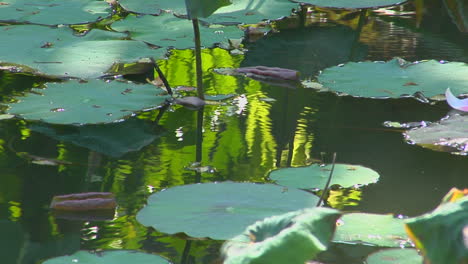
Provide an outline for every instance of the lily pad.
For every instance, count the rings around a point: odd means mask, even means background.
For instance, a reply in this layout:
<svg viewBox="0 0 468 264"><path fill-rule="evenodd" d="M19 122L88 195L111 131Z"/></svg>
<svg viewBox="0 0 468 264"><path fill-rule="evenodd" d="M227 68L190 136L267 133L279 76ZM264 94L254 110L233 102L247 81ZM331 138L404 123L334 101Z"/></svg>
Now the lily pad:
<svg viewBox="0 0 468 264"><path fill-rule="evenodd" d="M136 251L124 250L106 250L104 251L97 251L93 253L86 251L79 251L73 254L74 255L56 257L45 261L41 264L72 264L76 263L83 264L126 264L130 263L147 264L169 264L170 262L160 256Z"/></svg>
<svg viewBox="0 0 468 264"><path fill-rule="evenodd" d="M248 227L244 233L226 242L223 246L222 251L225 256L224 264L233 264L242 263L246 264L263 263L275 264L292 263L303 263L313 258L320 252L326 250L331 239L335 228L335 223L340 214L338 211L326 208L314 208L284 214L267 218Z"/></svg>
<svg viewBox="0 0 468 264"><path fill-rule="evenodd" d="M309 189L314 188L322 189L325 185L328 179L332 165L328 165L324 166L319 164L313 164L307 167L289 168L283 168L270 172L269 177L278 184L289 187ZM335 167L330 185L338 185L347 188L359 185L365 185L377 182L379 178L379 174L373 170L359 165L341 164L335 164Z"/></svg>
<svg viewBox="0 0 468 264"><path fill-rule="evenodd" d="M296 189L285 190L283 187L271 184L261 184L224 182L222 183L211 183L177 186L151 195L148 200L148 205L137 214L137 220L145 226L151 226L161 232L172 234L183 232L192 237L207 237L220 240L227 240L243 232L246 227L257 221L271 216L315 206L318 201L318 197L304 191Z"/></svg>
<svg viewBox="0 0 468 264"><path fill-rule="evenodd" d="M164 91L161 89L149 84L145 85L137 85L115 81L111 82L106 82L98 80L91 80L85 83L81 83L77 81L72 81L61 83L48 83L46 89L33 89L34 93L30 93L23 97L18 97L19 102L10 104L7 113L16 115L22 118L30 120L40 120L48 123L65 124L85 124L108 123L117 121L127 116L133 115L135 112L156 107L162 104L168 96L159 95Z"/></svg>
<svg viewBox="0 0 468 264"><path fill-rule="evenodd" d="M114 63L135 61L143 57L153 57L157 59L162 57L166 54L166 49L151 49L143 42L127 40L122 40L126 34L95 29L83 36L73 35L73 30L67 27L53 28L35 25L16 25L3 27L0 31L0 49L10 51L0 53L0 64L19 64L32 68L42 74L60 76L84 78L95 78L104 74Z"/></svg>
<svg viewBox="0 0 468 264"><path fill-rule="evenodd" d="M133 16L129 16L125 19L112 24L112 28L117 31L124 32L129 32L132 39L144 41L158 46L167 47L173 47L179 49L184 49L194 47L194 38L192 22L189 20L176 17L171 14L164 14L159 16L150 16L148 15L139 17ZM243 37L244 33L236 26L224 26L212 27L200 26L201 44L206 47L211 47L217 43L223 43L228 46L228 39L238 39Z"/></svg>
<svg viewBox="0 0 468 264"><path fill-rule="evenodd" d="M396 218L391 215L385 215L362 213L351 213L349 214L345 214L337 223L337 228L333 240L338 243L357 244L364 244L373 246L390 247L408 247L412 245L405 231L403 219Z"/></svg>
<svg viewBox="0 0 468 264"><path fill-rule="evenodd" d="M109 5L106 1L90 0L36 0L32 1L28 0L3 0L0 4L0 21L17 22L26 22L51 25L66 24L80 24L93 22L111 15L111 9Z"/></svg>
<svg viewBox="0 0 468 264"><path fill-rule="evenodd" d="M229 0L232 4L220 8L208 17L202 20L212 23L234 23L238 24L242 23L247 24L257 23L266 19L275 19L290 15L292 9L297 8L298 4L290 1L278 0ZM126 10L138 13L147 14L160 14L164 10L169 10L176 14L183 15L187 13L185 4L185 0L160 0L152 2L137 0L120 0L119 2Z"/></svg>
<svg viewBox="0 0 468 264"><path fill-rule="evenodd" d="M418 254L417 250L413 249L384 249L386 250L381 250L371 254L366 260L365 264L423 264L423 257Z"/></svg>
<svg viewBox="0 0 468 264"><path fill-rule="evenodd" d="M40 123L31 125L30 130L42 133L57 140L66 141L112 157L120 157L129 152L137 151L153 142L158 136L149 124L143 120L135 118L131 118L122 122L108 124L94 125L88 125L76 127L56 127Z"/></svg>
<svg viewBox="0 0 468 264"><path fill-rule="evenodd" d="M408 131L404 133L405 138L410 142L421 146L427 148L438 151L447 152L460 155L468 155L468 115L453 114L448 117L443 119L438 122L431 123L427 126L419 127Z"/></svg>
<svg viewBox="0 0 468 264"><path fill-rule="evenodd" d="M349 95L360 97L368 97L375 98L379 97L388 98L398 98L404 96L411 96L418 92L429 98L439 95L443 95L449 86L454 94L468 93L468 64L457 62L442 63L434 60L411 63L405 61L401 59L396 58L387 62L350 62L340 66L331 67L324 70L318 77L319 82L332 91Z"/></svg>
<svg viewBox="0 0 468 264"><path fill-rule="evenodd" d="M442 204L433 211L424 215L406 220L406 229L411 238L415 243L417 248L421 250L428 263L468 263L468 196L465 196L452 202L447 202Z"/></svg>
<svg viewBox="0 0 468 264"><path fill-rule="evenodd" d="M301 0L297 2L305 3L321 7L331 8L348 9L353 9L374 8L378 8L399 5L408 1L406 0L361 0L357 1L341 0Z"/></svg>

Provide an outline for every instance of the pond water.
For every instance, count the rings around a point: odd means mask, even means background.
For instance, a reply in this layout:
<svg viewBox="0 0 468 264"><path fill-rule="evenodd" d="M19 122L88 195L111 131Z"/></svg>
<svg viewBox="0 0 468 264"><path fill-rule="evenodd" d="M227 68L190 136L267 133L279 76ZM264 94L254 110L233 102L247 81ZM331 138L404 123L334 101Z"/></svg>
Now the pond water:
<svg viewBox="0 0 468 264"><path fill-rule="evenodd" d="M99 141L89 137L79 142L64 136L87 132L76 128L56 126L47 127L17 119L0 121L0 219L10 219L9 224L1 226L0 255L10 263L33 264L47 258L72 253L79 249L136 249L163 255L175 263L219 263L219 248L223 241L191 240L179 235L167 235L141 225L135 219L136 213L144 206L149 195L168 187L199 182L232 181L268 182L267 173L276 168L308 165L319 161L330 162L333 153L337 152L337 162L362 165L377 171L381 177L378 182L357 190L333 190L329 205L342 210L415 216L433 209L452 187L468 187L468 157L433 151L406 143L400 130L382 126L385 121L405 122L436 121L445 116L450 109L445 102L430 104L420 102L413 98L381 100L339 96L306 88L292 89L267 84L241 77L222 76L213 72L213 68L261 65L298 69L304 77L314 77L324 68L347 62L351 57L357 60L387 60L394 57L401 57L410 61L428 59L468 62L468 34L460 32L443 6L428 3L424 13L416 13L412 3L400 7L373 13L363 28L358 43L354 43L357 17L344 11L328 12L311 9L306 28L290 28L246 45L249 50L243 55L232 55L221 49L204 50L203 58L205 71L204 84L208 94L237 94L225 104L207 105L203 111L192 111L179 106L172 106L159 117L160 110L146 112L119 125L104 129ZM119 206L113 221L72 221L55 218L47 208L54 195L87 191L107 191L115 193ZM194 58L191 50L174 51L169 60L159 63L172 85L195 86ZM6 102L11 96L43 83L44 79L17 73L0 72L1 99ZM327 263L362 263L360 252L373 251L368 248L350 247L344 250L337 245ZM69 162L52 166L31 163L33 156L46 157ZM120 138L125 142L127 137L135 145L112 148L102 142L109 138ZM295 20L283 22L283 27L293 27ZM197 123L202 123L202 133L197 133ZM135 76L134 80L144 80L145 76ZM201 172L190 168L204 168ZM191 164L200 161L200 166Z"/></svg>

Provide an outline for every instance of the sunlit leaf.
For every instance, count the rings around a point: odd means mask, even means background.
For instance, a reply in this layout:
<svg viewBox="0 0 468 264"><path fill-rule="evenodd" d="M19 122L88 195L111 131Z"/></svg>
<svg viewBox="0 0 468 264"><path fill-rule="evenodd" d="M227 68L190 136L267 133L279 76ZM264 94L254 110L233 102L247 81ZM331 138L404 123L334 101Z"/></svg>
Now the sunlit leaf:
<svg viewBox="0 0 468 264"><path fill-rule="evenodd" d="M97 251L93 253L86 251L78 251L72 255L56 257L45 261L41 264L62 264L67 263L74 264L72 263L87 264L126 264L130 263L147 264L169 264L170 262L163 258L157 255L140 252L136 251L120 250L109 250L105 251Z"/></svg>
<svg viewBox="0 0 468 264"><path fill-rule="evenodd" d="M443 119L438 122L431 123L426 126L415 128L405 132L405 138L410 142L421 146L427 148L438 151L449 152L454 154L465 155L468 153L468 115L451 114L448 118Z"/></svg>
<svg viewBox="0 0 468 264"><path fill-rule="evenodd" d="M315 206L319 198L307 192L295 189L287 190L280 186L269 184L237 183L228 182L221 183L209 183L177 186L154 194L148 198L148 205L138 213L137 218L143 225L154 227L158 231L171 234L183 232L192 237L208 237L221 240L229 239L241 233L247 226L266 217Z"/></svg>
<svg viewBox="0 0 468 264"><path fill-rule="evenodd" d="M244 233L229 240L223 245L222 252L225 257L224 264L236 264L240 263L249 264L259 263L280 264L288 263L295 264L303 264L304 262L313 258L320 252L326 250L334 232L336 219L341 215L338 211L326 208L313 208L270 217L260 221L248 227Z"/></svg>
<svg viewBox="0 0 468 264"><path fill-rule="evenodd" d="M72 81L61 83L48 83L46 89L33 89L34 93L30 93L23 97L18 97L19 102L10 104L7 112L29 120L40 120L48 123L67 124L83 124L110 123L131 115L138 111L157 107L163 103L169 96L159 95L164 91L161 89L149 84L145 85L137 85L115 81L111 82L106 82L98 80L91 80L85 83L81 83L77 81Z"/></svg>
<svg viewBox="0 0 468 264"><path fill-rule="evenodd" d="M294 1L310 4L321 7L337 8L350 9L374 8L377 8L397 5L402 4L408 0L361 0L357 1L341 0L296 0Z"/></svg>
<svg viewBox="0 0 468 264"><path fill-rule="evenodd" d="M290 187L310 189L311 188L316 188L320 189L324 188L330 174L332 165L323 166L320 164L313 164L307 167L289 168L283 168L272 171L268 176L277 183L284 186ZM349 187L368 184L377 182L379 178L379 174L373 170L359 165L343 164L336 164L334 170L330 185L336 184L346 188Z"/></svg>
<svg viewBox="0 0 468 264"><path fill-rule="evenodd" d="M468 195L453 202L448 202L441 205L431 212L418 217L412 218L406 220L406 229L411 238L415 243L417 248L421 250L426 261L431 264L454 263L458 263L462 264L468 262Z"/></svg>
<svg viewBox="0 0 468 264"><path fill-rule="evenodd" d="M368 256L365 263L368 264L423 264L423 258L418 254L417 250L413 249L384 249L386 250L381 250L374 253Z"/></svg>
<svg viewBox="0 0 468 264"><path fill-rule="evenodd" d="M112 28L117 31L124 32L128 31L132 39L144 41L156 45L164 47L174 47L179 49L190 48L194 47L194 41L193 26L191 21L173 16L172 14L164 14L159 16L150 16L148 15L139 17L135 16L129 16L125 19L112 24ZM242 38L245 33L236 26L224 26L212 27L200 26L201 44L206 47L211 47L216 43L223 43L227 45L229 38L237 39Z"/></svg>
<svg viewBox="0 0 468 264"><path fill-rule="evenodd" d="M51 25L64 24L76 24L93 22L111 15L111 9L108 3L104 1L90 0L36 0L32 1L28 0L2 0L0 4L0 21L17 22L26 22Z"/></svg>
<svg viewBox="0 0 468 264"><path fill-rule="evenodd" d="M350 62L343 65L325 69L318 77L319 82L332 91L360 97L371 97L398 98L402 96L412 96L416 93L421 93L427 98L443 94L449 86L455 94L468 93L468 65L460 62L455 62L443 63L433 60L414 63L410 63L400 59L394 59L387 62Z"/></svg>
<svg viewBox="0 0 468 264"><path fill-rule="evenodd" d="M404 229L404 224L403 219L396 218L391 215L385 215L362 213L349 213L351 214L346 214L336 223L338 224L333 241L340 243L363 244L376 246L395 247L400 247L411 246L409 239Z"/></svg>
<svg viewBox="0 0 468 264"><path fill-rule="evenodd" d="M64 27L55 28L33 25L4 26L0 32L0 50L9 50L0 54L0 64L18 64L27 66L43 74L84 78L94 78L103 75L114 63L135 61L143 57L150 57L161 58L166 53L165 49L151 49L143 42L127 40L121 40L127 36L121 33L93 29L84 36L75 36L70 28ZM28 71L28 69L17 68L21 70Z"/></svg>

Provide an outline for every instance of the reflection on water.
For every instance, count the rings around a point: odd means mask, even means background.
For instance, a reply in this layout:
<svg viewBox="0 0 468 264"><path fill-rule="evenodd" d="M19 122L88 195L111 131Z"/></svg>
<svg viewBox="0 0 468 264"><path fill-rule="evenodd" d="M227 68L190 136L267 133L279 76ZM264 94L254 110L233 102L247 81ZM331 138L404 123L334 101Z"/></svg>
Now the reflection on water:
<svg viewBox="0 0 468 264"><path fill-rule="evenodd" d="M443 103L432 105L421 103L413 99L376 100L341 97L308 89L287 89L241 77L219 75L213 72L213 68L263 64L302 70L304 77L313 76L325 67L348 61L357 35L354 31L358 17L351 14L343 15L343 21L332 21L332 14L321 12L319 25L277 33L248 46L250 50L243 55L232 56L222 49L204 50L204 83L208 94L235 94L239 95L223 103L206 106L203 113L203 137L200 168L213 168L206 171L186 169L197 160L197 113L178 106L168 109L157 123L158 110L143 113L129 122L130 129L115 125L117 138L136 133L144 127L143 143L133 148L129 145L119 146L118 155L102 155L97 159L94 152L87 149L92 141L82 146L69 142L65 136L73 133L85 136L84 130L55 127L53 137L30 129L32 124L21 120L3 120L0 125L0 230L9 229L16 240L0 240L9 253L8 257L22 264L34 263L39 259L71 253L77 249L103 249L112 248L139 249L165 256L177 263L182 259L188 259L195 263L215 263L221 241L191 241L182 236L161 234L138 223L134 216L145 204L147 196L168 187L190 183L232 180L239 181L265 182L267 173L277 167L302 166L328 159L333 152L337 152L338 162L363 165L380 172L381 181L360 190L333 190L328 201L329 205L344 210L415 215L432 209L453 185L462 188L468 186L466 157L435 152L405 143L399 130L388 130L381 124L389 120L397 122L436 121L447 113L448 107ZM354 59L386 60L397 55L408 60L430 59L468 61L467 36L456 32L456 26L446 21L447 33L435 30L423 20L416 27L416 13L408 13L403 17L390 13L370 16L359 37ZM85 191L110 191L115 193L119 206L114 220L106 222L69 222L53 218L46 209L53 195ZM193 50L173 51L170 59L160 64L172 85L195 86ZM18 92L41 83L40 79L0 73L0 87L4 94L12 94L10 86L16 83ZM30 163L21 152L69 162L56 166L42 166ZM334 256L336 263L358 263L355 256L350 256L348 249L335 249L341 253ZM412 5L402 11L412 12ZM21 259L20 250L28 253ZM154 136L144 137L148 131Z"/></svg>

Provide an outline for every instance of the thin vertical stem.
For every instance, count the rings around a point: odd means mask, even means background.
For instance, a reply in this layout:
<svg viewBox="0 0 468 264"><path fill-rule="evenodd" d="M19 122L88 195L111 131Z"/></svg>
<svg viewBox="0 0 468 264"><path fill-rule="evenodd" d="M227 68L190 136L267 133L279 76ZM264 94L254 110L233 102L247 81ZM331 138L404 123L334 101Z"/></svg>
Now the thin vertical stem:
<svg viewBox="0 0 468 264"><path fill-rule="evenodd" d="M150 58L152 63L153 63L154 67L154 68L157 72L159 76L159 77L165 86L168 93L172 96L173 94L172 90L168 81L164 74L159 67L157 63L154 59L155 58Z"/></svg>
<svg viewBox="0 0 468 264"><path fill-rule="evenodd" d="M200 35L199 24L198 19L194 18L192 21L194 32L195 49L196 67L197 88L198 96L200 99L204 100L203 84L202 77L202 68L201 47L201 40Z"/></svg>
<svg viewBox="0 0 468 264"><path fill-rule="evenodd" d="M327 182L322 192L322 194L316 206L319 207L323 201L327 192L328 192L329 187L332 177L335 165L336 157L336 151L333 155L332 166Z"/></svg>

